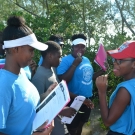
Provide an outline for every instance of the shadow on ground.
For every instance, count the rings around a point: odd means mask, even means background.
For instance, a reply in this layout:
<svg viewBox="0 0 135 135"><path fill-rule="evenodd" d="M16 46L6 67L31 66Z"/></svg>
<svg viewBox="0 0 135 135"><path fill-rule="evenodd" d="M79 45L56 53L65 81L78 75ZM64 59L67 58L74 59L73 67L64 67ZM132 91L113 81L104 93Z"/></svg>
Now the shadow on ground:
<svg viewBox="0 0 135 135"><path fill-rule="evenodd" d="M82 134L83 135L106 135L107 131L103 131L105 130L101 129L100 124L98 120L100 117L100 111L99 107L94 108L91 112L90 120L90 124L86 124L83 129Z"/></svg>

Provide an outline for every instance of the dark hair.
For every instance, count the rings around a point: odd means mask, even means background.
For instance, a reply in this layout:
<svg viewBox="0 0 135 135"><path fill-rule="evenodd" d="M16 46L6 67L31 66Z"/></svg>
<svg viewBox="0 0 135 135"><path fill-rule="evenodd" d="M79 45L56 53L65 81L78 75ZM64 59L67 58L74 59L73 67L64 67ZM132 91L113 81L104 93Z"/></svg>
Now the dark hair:
<svg viewBox="0 0 135 135"><path fill-rule="evenodd" d="M64 40L62 36L57 34L55 35L51 35L49 38L50 41L55 41L59 40L63 41Z"/></svg>
<svg viewBox="0 0 135 135"><path fill-rule="evenodd" d="M51 52L52 53L58 52L61 48L58 43L57 43L53 41L48 41L44 43L48 45L48 46L47 50L43 51L40 51L43 58L47 55L46 54Z"/></svg>
<svg viewBox="0 0 135 135"><path fill-rule="evenodd" d="M85 35L81 33L79 34L74 34L71 38L72 41L78 38L81 38L85 40L87 39Z"/></svg>
<svg viewBox="0 0 135 135"><path fill-rule="evenodd" d="M59 44L60 45L62 44L59 42L64 42L64 38L61 36L57 34L55 35L51 35L49 38L50 41L53 41Z"/></svg>
<svg viewBox="0 0 135 135"><path fill-rule="evenodd" d="M2 32L0 32L0 57L3 56L4 58L4 54L5 52L2 48Z"/></svg>
<svg viewBox="0 0 135 135"><path fill-rule="evenodd" d="M11 17L9 17L7 21L7 26L4 30L2 36L2 44L4 41L16 39L24 37L33 33L31 29L25 24L25 19L23 17L13 16Z"/></svg>

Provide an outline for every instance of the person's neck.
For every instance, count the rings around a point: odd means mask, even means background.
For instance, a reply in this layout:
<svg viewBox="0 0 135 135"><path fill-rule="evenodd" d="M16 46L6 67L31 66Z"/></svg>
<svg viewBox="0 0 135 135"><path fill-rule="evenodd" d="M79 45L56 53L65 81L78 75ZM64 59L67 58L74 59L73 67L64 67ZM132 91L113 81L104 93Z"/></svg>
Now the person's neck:
<svg viewBox="0 0 135 135"><path fill-rule="evenodd" d="M17 63L11 58L6 58L6 60L5 64L4 69L9 71L13 73L18 75L20 73L20 69L21 69Z"/></svg>
<svg viewBox="0 0 135 135"><path fill-rule="evenodd" d="M42 61L44 62L40 65L48 69L51 69L51 66L49 62L45 61Z"/></svg>

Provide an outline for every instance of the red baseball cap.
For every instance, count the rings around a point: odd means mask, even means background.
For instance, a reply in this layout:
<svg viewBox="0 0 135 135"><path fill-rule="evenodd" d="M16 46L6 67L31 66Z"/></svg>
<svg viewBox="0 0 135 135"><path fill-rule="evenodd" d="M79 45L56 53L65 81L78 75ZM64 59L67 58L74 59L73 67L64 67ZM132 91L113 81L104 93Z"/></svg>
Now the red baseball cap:
<svg viewBox="0 0 135 135"><path fill-rule="evenodd" d="M116 59L132 58L135 58L135 41L127 41L123 43L118 49L114 50L107 51L108 54L112 57Z"/></svg>

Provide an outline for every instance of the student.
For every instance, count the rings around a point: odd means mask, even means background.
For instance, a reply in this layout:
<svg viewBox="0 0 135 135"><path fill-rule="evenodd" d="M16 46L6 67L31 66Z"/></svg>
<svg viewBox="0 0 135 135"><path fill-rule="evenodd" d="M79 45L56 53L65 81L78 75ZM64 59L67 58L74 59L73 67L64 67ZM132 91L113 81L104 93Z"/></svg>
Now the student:
<svg viewBox="0 0 135 135"><path fill-rule="evenodd" d="M48 49L44 51L41 51L41 54L43 58L43 62L41 66L38 67L36 72L32 79L32 83L35 85L39 92L39 93L41 96L41 98L45 98L42 96L43 92L44 94L48 88L52 83L57 82L58 82L57 78L52 67L57 67L59 65L62 54L62 52L61 48L58 43L51 41L47 41L49 42L44 43L48 45ZM68 135L67 131L64 131L64 125L62 124L60 119L58 115L54 120L55 124L55 126L51 134L52 135ZM65 116L69 117L73 116L76 112L74 109L67 107L65 107L59 114L63 116Z"/></svg>
<svg viewBox="0 0 135 135"><path fill-rule="evenodd" d="M28 65L29 66L27 66L23 68L28 79L31 80L32 77L35 73L37 66L36 62L33 60L31 60ZM5 51L6 50L2 49L2 42L1 44L2 40L1 42L2 38L2 31L0 34L0 69L4 67L5 63Z"/></svg>
<svg viewBox="0 0 135 135"><path fill-rule="evenodd" d="M27 66L32 59L34 55L34 48L38 49L39 50L46 50L48 46L44 44L37 41L35 34L32 31L25 23L25 22L24 18L15 16L11 16L7 21L7 27L4 29L2 37L3 47L6 51L6 60L5 64L4 69L0 69L0 135L31 135L29 134L38 135L49 135L53 127L52 125L47 129L45 129L45 124L38 128L38 130L43 130L43 132L38 132L32 133L32 125L34 118L36 114L36 107L39 103L40 99L38 92L34 85L29 81L21 68ZM56 86L54 85L49 89L52 89Z"/></svg>
<svg viewBox="0 0 135 135"><path fill-rule="evenodd" d="M57 34L55 35L51 35L48 40L51 41L53 41L59 44L62 49L64 46L64 41L63 37ZM40 66L41 65L43 61L43 57L41 55L38 65Z"/></svg>
<svg viewBox="0 0 135 135"><path fill-rule="evenodd" d="M92 79L97 77L99 75L103 74L103 72L102 70L97 73L94 74L93 68L88 58L83 56L86 50L86 36L83 34L74 34L71 39L72 41L71 52L72 53L68 55L64 57L63 57L61 62L57 69L57 73L60 80L66 80L70 93L71 101L69 105L72 103L75 98L75 97L80 95L86 97L85 101L84 102L79 111L83 112L85 113L77 113L71 124L67 124L68 129L71 135L81 135L83 126L88 120L90 115L91 109L92 108L94 107L93 103L91 102L91 98L93 94L92 92L93 88L93 83Z"/></svg>
<svg viewBox="0 0 135 135"><path fill-rule="evenodd" d="M108 51L108 54L112 57L113 63L113 71L115 76L123 78L123 82L117 85L116 89L115 90L112 94L110 98L109 104L109 108L107 105L106 94L107 89L108 81L107 75L105 75L101 76L96 79L96 85L98 89L98 93L99 97L100 105L101 116L103 121L105 125L110 127L110 130L107 135L135 135L135 41L128 41L124 43L117 49L115 50Z"/></svg>

